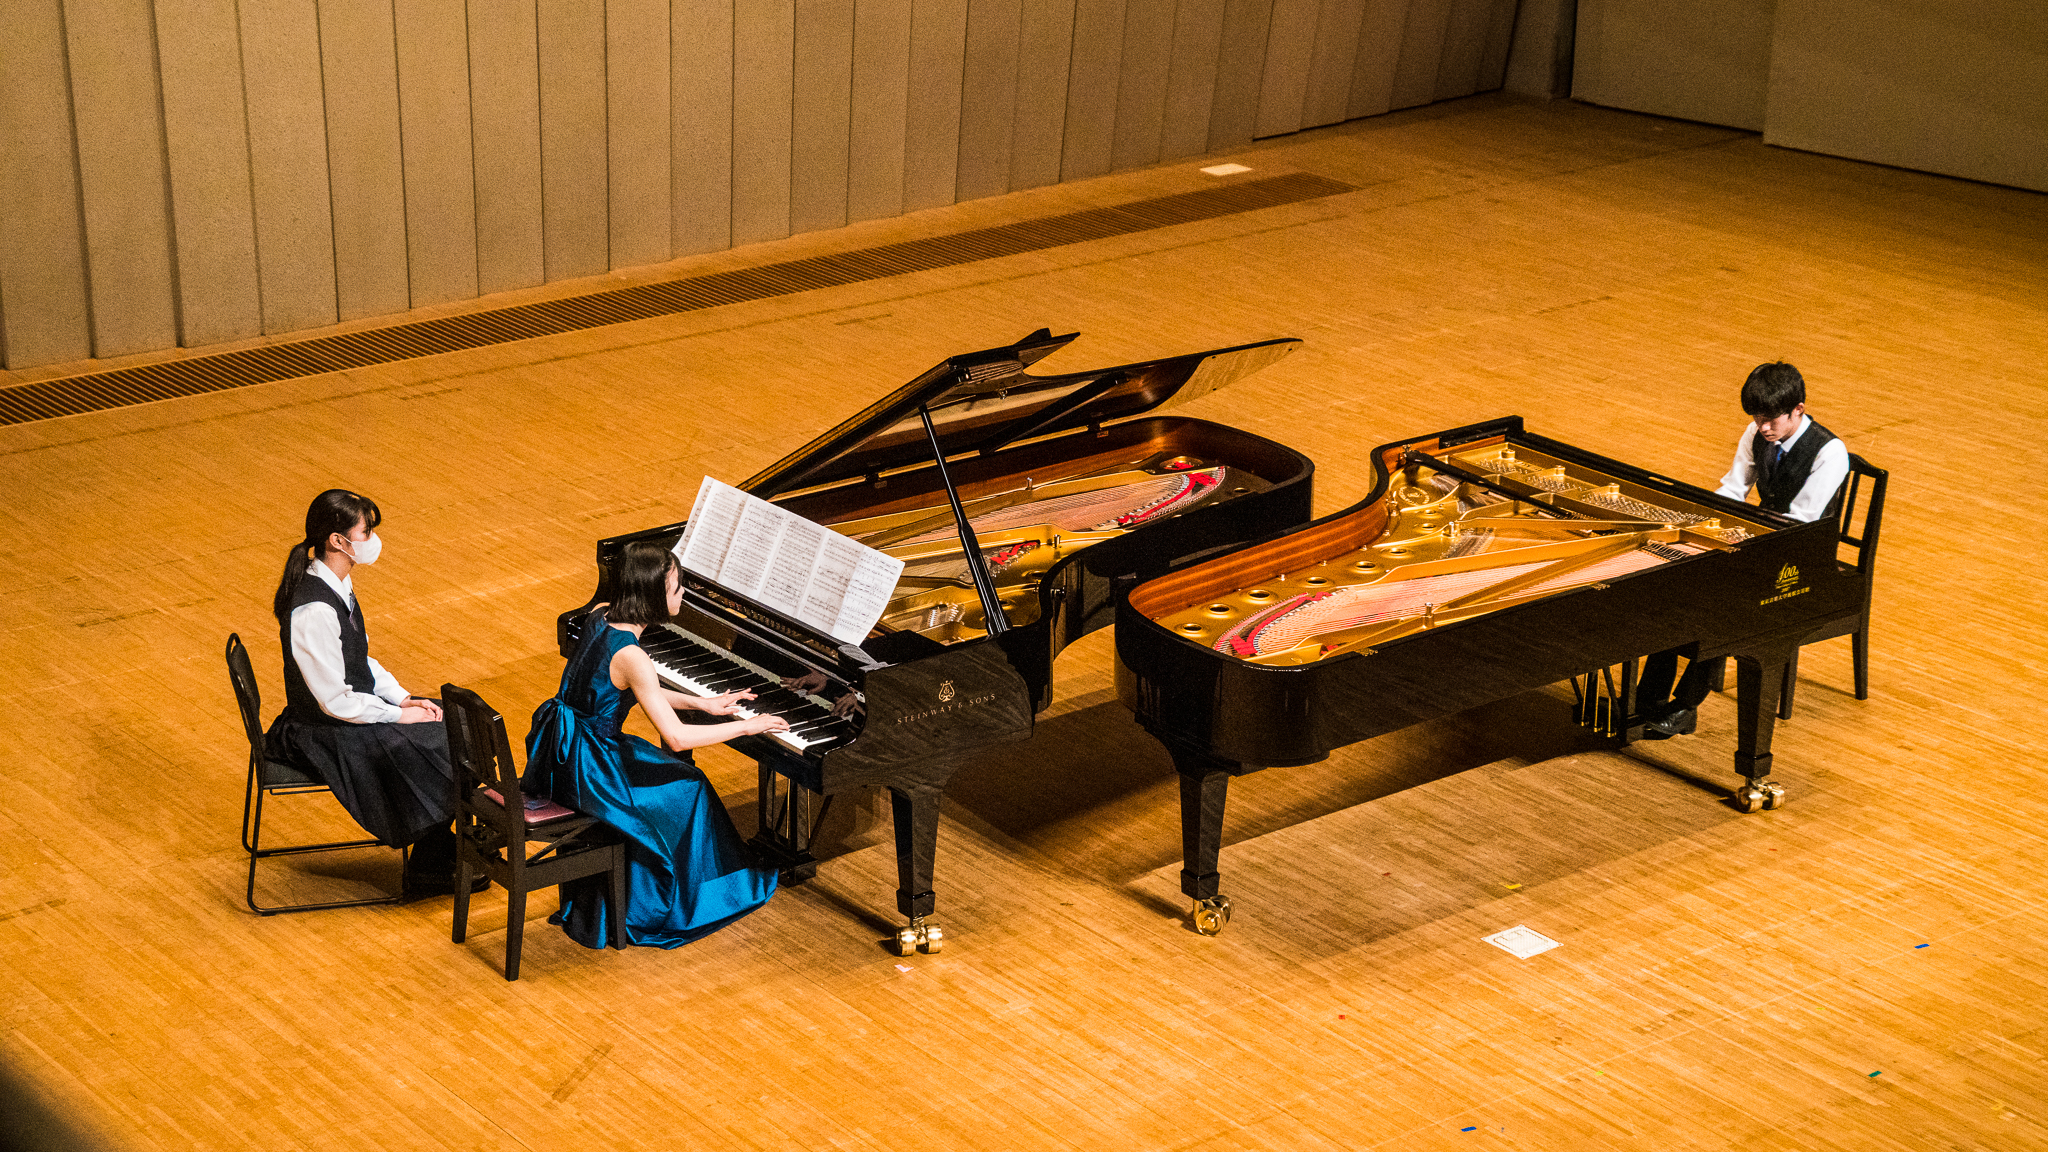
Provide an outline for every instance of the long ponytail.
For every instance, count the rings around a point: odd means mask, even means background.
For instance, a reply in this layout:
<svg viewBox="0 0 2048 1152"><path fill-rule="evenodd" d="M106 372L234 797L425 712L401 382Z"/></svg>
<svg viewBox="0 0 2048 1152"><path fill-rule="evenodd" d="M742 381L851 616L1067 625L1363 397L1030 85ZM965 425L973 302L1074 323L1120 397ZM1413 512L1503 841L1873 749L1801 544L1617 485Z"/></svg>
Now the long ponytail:
<svg viewBox="0 0 2048 1152"><path fill-rule="evenodd" d="M312 502L306 514L304 538L290 549L273 602L273 612L281 625L287 623L298 586L308 573L310 563L326 553L328 540L335 532L348 537L359 524L374 530L381 521L381 513L374 501L347 490L331 489L320 493Z"/></svg>

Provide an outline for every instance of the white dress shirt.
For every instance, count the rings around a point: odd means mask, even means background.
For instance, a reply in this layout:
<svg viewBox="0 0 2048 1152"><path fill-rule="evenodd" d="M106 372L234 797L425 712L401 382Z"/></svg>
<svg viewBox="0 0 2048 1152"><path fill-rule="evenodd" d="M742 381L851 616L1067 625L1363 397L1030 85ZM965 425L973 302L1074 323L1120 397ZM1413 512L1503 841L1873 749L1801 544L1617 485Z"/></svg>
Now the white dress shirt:
<svg viewBox="0 0 2048 1152"><path fill-rule="evenodd" d="M290 618L291 650L304 682L325 714L350 723L390 723L399 720L402 705L409 695L373 657L368 660L374 683L375 695L356 692L348 686L342 647L340 621L331 604L315 602L296 607ZM316 559L309 564L308 574L322 579L347 604L354 604L351 579L336 576L328 566Z"/></svg>
<svg viewBox="0 0 2048 1152"><path fill-rule="evenodd" d="M1822 447L1814 459L1807 479L1790 504L1787 513L1793 519L1810 522L1821 517L1849 471L1849 453L1839 436ZM1737 500L1745 499L1757 478L1758 470L1752 455L1753 439L1757 431L1754 423L1745 424L1744 433L1738 442L1731 469L1720 483L1719 493ZM1781 442L1782 449L1787 453L1814 423L1811 417L1802 415L1800 427L1792 436Z"/></svg>

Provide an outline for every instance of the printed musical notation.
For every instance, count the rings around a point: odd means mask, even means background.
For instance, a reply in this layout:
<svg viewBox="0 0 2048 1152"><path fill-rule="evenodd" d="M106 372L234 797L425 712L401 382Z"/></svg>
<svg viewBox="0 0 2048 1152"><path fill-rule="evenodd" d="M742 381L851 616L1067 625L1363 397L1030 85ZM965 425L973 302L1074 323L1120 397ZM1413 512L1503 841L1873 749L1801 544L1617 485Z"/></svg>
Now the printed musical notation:
<svg viewBox="0 0 2048 1152"><path fill-rule="evenodd" d="M674 550L684 569L831 635L842 643L859 643L876 624L893 593L905 563L708 476L700 487L684 534Z"/></svg>

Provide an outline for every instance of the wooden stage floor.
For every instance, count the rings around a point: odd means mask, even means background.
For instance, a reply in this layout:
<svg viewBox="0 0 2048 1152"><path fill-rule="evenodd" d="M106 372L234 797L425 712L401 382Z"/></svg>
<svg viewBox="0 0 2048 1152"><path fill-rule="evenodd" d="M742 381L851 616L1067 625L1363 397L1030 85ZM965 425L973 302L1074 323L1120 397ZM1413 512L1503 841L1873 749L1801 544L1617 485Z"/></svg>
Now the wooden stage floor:
<svg viewBox="0 0 2048 1152"><path fill-rule="evenodd" d="M496 347L0 429L0 665L9 689L0 777L11 833L0 840L0 1065L89 1146L117 1149L1661 1149L2048 1148L2048 774L2040 725L2045 613L2028 523L2041 524L2048 393L2048 197L1774 149L1743 133L1580 106L1485 97L1270 142L1233 156L1263 175L1306 170L1357 186L1346 195L1035 253ZM259 920L241 907L243 746L219 654L230 631L248 640L272 708L283 694L269 597L310 495L342 484L381 502L388 548L359 582L381 660L414 691L469 685L523 726L560 675L551 621L590 594L595 539L682 518L702 474L738 481L945 355L1008 342L1040 326L1084 335L1047 368L1096 366L1286 335L1307 341L1298 355L1185 411L1284 441L1316 459L1321 513L1364 495L1370 445L1513 412L1539 432L1706 485L1727 467L1747 369L1782 356L1805 371L1817 416L1892 475L1867 703L1852 699L1846 640L1807 650L1795 717L1777 737L1789 808L1745 817L1728 806L1733 702L1711 698L1697 736L1616 751L1571 727L1556 688L1346 749L1319 765L1250 776L1234 786L1223 868L1237 919L1214 940L1184 926L1172 768L1112 696L1107 631L1070 648L1036 736L965 767L947 798L938 867L944 954L899 959L881 946L894 920L886 805L846 806L818 879L684 950L583 951L532 913L522 980L501 980L503 895L480 896L470 943L449 943L449 900ZM661 276L732 268L1211 186L1183 163L664 265ZM368 852L272 868L267 891L302 898L396 885L395 857ZM755 813L752 765L720 748L701 757L743 829ZM1524 923L1563 946L1519 960L1479 938ZM275 823L279 834L349 827L324 798ZM620 276L514 295L492 305L636 280Z"/></svg>

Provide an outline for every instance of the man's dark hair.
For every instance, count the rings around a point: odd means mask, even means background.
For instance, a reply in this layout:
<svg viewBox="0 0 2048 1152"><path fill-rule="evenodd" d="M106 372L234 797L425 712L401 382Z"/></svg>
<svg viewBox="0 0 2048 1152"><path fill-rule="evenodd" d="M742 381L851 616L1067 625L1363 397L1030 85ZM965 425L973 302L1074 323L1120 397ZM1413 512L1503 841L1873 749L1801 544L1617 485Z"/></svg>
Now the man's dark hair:
<svg viewBox="0 0 2048 1152"><path fill-rule="evenodd" d="M1751 372L1743 385L1741 396L1743 410L1750 416L1772 418L1785 415L1806 400L1804 381L1797 369L1787 362L1779 361L1760 365Z"/></svg>
<svg viewBox="0 0 2048 1152"><path fill-rule="evenodd" d="M677 559L670 550L650 541L637 541L625 546L617 567L617 596L605 616L613 624L650 626L668 621L666 580L669 572L679 567Z"/></svg>

